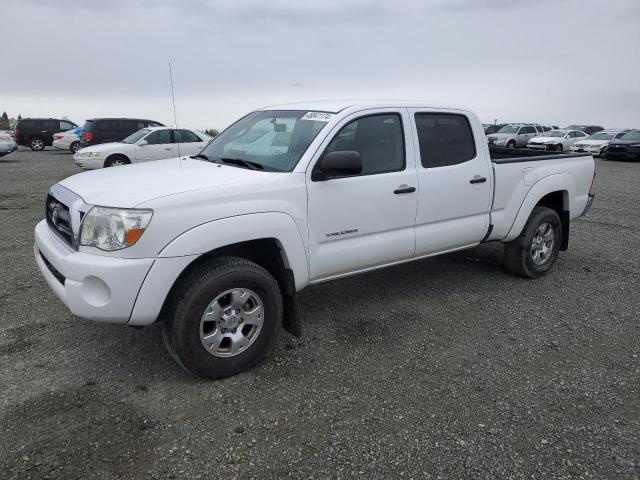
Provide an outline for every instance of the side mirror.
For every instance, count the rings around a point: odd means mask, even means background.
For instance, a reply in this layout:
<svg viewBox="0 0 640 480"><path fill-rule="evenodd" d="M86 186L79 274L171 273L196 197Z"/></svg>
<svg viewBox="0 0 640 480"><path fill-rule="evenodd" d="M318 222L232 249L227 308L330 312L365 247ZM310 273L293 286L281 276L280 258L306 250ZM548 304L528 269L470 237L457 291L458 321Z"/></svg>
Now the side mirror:
<svg viewBox="0 0 640 480"><path fill-rule="evenodd" d="M141 140L138 142L138 146L144 146L148 144L147 140Z"/></svg>
<svg viewBox="0 0 640 480"><path fill-rule="evenodd" d="M356 151L336 151L325 154L315 166L311 177L313 181L325 181L329 179L361 174L363 165L360 153Z"/></svg>

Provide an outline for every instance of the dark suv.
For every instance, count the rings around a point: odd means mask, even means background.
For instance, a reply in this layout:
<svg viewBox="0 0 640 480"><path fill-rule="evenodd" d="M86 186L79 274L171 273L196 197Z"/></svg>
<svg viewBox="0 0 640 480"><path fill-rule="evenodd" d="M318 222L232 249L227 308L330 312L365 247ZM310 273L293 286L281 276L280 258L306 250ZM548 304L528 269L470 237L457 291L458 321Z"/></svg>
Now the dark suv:
<svg viewBox="0 0 640 480"><path fill-rule="evenodd" d="M68 120L62 120L50 118L26 118L18 121L15 130L15 138L18 145L28 146L35 151L40 151L44 150L46 146L51 146L53 142L53 135L56 133L67 131L78 127L75 123Z"/></svg>
<svg viewBox="0 0 640 480"><path fill-rule="evenodd" d="M81 139L81 147L85 147L102 143L115 142L122 140L133 133L143 128L150 127L164 126L163 124L155 121L143 119L115 118L97 118L86 121L82 128Z"/></svg>

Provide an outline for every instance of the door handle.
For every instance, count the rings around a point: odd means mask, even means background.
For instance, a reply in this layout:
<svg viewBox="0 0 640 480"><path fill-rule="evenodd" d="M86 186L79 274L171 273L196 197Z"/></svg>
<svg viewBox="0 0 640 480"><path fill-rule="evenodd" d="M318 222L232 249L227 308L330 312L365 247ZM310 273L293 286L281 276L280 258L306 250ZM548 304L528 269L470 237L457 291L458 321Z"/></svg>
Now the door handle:
<svg viewBox="0 0 640 480"><path fill-rule="evenodd" d="M170 151L173 149L169 148L165 148L166 151Z"/></svg>
<svg viewBox="0 0 640 480"><path fill-rule="evenodd" d="M414 187L409 187L405 185L403 185L399 187L392 193L397 194L399 194L412 193L416 191L416 188Z"/></svg>
<svg viewBox="0 0 640 480"><path fill-rule="evenodd" d="M479 175L476 175L471 179L469 183L473 184L477 184L486 182L487 179L486 178Z"/></svg>

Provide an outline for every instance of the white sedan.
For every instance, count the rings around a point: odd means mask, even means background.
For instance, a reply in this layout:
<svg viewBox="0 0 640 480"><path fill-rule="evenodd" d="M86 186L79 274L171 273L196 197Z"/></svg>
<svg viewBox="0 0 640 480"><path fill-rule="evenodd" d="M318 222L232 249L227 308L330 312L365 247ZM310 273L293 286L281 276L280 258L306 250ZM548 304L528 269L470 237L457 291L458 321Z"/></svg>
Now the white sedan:
<svg viewBox="0 0 640 480"><path fill-rule="evenodd" d="M629 130L605 130L596 133L581 141L574 143L571 147L571 151L582 153L584 152L589 153L594 156L600 156L603 150L610 142L610 141L619 139Z"/></svg>
<svg viewBox="0 0 640 480"><path fill-rule="evenodd" d="M0 130L0 157L9 154L17 149L17 145L15 141L11 135L9 131Z"/></svg>
<svg viewBox="0 0 640 480"><path fill-rule="evenodd" d="M53 147L64 150L69 150L73 153L76 153L80 148L80 139L76 133L76 129L72 129L67 131L57 133L53 135Z"/></svg>
<svg viewBox="0 0 640 480"><path fill-rule="evenodd" d="M87 147L78 151L73 158L77 166L86 169L95 169L170 158L185 155L194 155L200 152L211 139L208 135L193 129L175 129L171 127L150 127L139 130L120 142L105 143Z"/></svg>
<svg viewBox="0 0 640 480"><path fill-rule="evenodd" d="M556 151L569 151L570 147L577 141L589 137L586 133L576 130L551 130L539 136L530 139L527 144L527 148L532 149Z"/></svg>

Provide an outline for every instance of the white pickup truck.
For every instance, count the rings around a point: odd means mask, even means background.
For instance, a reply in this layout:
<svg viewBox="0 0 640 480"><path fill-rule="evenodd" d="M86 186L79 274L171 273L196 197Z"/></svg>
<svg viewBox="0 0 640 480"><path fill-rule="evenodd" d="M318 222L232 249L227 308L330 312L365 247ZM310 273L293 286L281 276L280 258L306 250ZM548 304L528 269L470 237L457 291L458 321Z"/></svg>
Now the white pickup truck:
<svg viewBox="0 0 640 480"><path fill-rule="evenodd" d="M589 211L593 198L594 161L590 155L488 149L481 124L473 113L461 109L437 107L421 102L380 102L347 101L292 104L255 110L226 129L197 155L77 174L51 187L46 200L46 218L35 227L35 260L47 283L75 315L93 320L143 326L161 321L165 343L175 360L190 373L207 378L222 378L253 367L266 356L281 326L295 335L300 335L300 314L295 293L312 284L494 241L504 242L508 267L519 276L535 278L548 272L560 251L567 248L570 221ZM267 128L283 135L278 149L253 147L245 152L241 147Z"/></svg>

